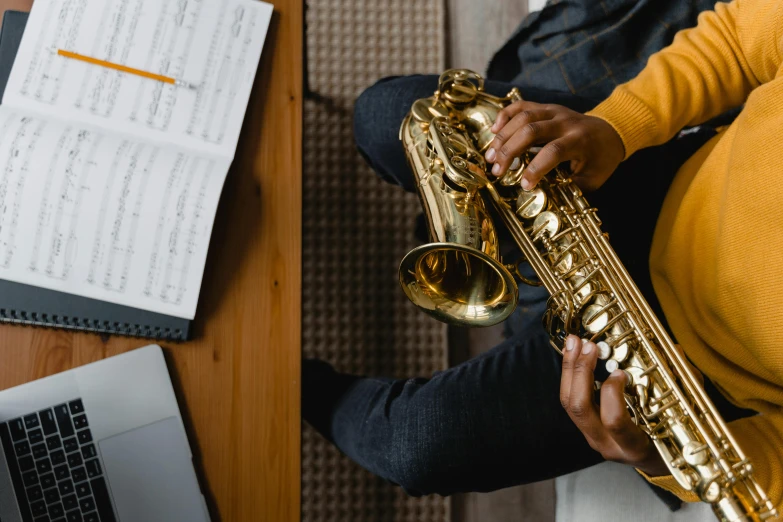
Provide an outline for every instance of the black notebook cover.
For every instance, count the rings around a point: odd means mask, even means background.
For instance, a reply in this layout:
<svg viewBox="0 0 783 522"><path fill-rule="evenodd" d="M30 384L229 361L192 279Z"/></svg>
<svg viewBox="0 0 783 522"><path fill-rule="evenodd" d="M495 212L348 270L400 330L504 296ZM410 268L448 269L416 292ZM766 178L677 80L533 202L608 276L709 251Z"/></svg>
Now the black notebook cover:
<svg viewBox="0 0 783 522"><path fill-rule="evenodd" d="M173 340L185 340L189 338L191 320L189 320L47 289L0 279L0 322L56 327L87 331L128 335ZM13 11L5 11L0 32L0 100L6 86L26 25L28 13Z"/></svg>

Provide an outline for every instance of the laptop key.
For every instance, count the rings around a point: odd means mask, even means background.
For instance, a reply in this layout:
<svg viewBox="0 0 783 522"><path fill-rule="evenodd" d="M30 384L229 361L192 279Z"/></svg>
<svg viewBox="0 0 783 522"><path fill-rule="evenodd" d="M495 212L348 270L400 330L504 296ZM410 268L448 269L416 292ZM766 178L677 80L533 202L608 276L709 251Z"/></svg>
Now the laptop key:
<svg viewBox="0 0 783 522"><path fill-rule="evenodd" d="M63 443L64 447L66 453L70 453L79 449L79 445L75 437L70 437L72 438L64 439Z"/></svg>
<svg viewBox="0 0 783 522"><path fill-rule="evenodd" d="M24 417L25 427L29 430L35 428L39 426L39 420L37 414L33 413Z"/></svg>
<svg viewBox="0 0 783 522"><path fill-rule="evenodd" d="M59 483L58 485L60 493L63 496L69 495L74 492L74 483L70 480L66 480Z"/></svg>
<svg viewBox="0 0 783 522"><path fill-rule="evenodd" d="M75 511L71 511L66 514L66 518L67 522L83 522L83 519L81 514L82 513L77 510Z"/></svg>
<svg viewBox="0 0 783 522"><path fill-rule="evenodd" d="M62 499L63 505L66 511L78 508L78 502L76 496L72 494Z"/></svg>
<svg viewBox="0 0 783 522"><path fill-rule="evenodd" d="M38 484L39 481L37 472L34 470L32 470L27 472L22 475L24 486L29 487Z"/></svg>
<svg viewBox="0 0 783 522"><path fill-rule="evenodd" d="M48 474L40 476L41 485L43 489L46 489L54 486L56 483L53 473L48 473Z"/></svg>
<svg viewBox="0 0 783 522"><path fill-rule="evenodd" d="M28 439L31 444L35 444L43 442L44 437L41 429L35 429L28 432Z"/></svg>
<svg viewBox="0 0 783 522"><path fill-rule="evenodd" d="M49 473L52 469L52 465L48 458L44 458L36 462L36 467L39 474Z"/></svg>
<svg viewBox="0 0 783 522"><path fill-rule="evenodd" d="M58 503L54 504L48 506L49 516L52 518L56 518L64 516L64 512L62 504Z"/></svg>
<svg viewBox="0 0 783 522"><path fill-rule="evenodd" d="M63 445L59 436L55 434L51 436L46 439L47 446L50 451L53 450L60 448Z"/></svg>
<svg viewBox="0 0 783 522"><path fill-rule="evenodd" d="M67 404L63 404L55 407L54 410L60 432L63 437L68 437L73 435L74 431Z"/></svg>
<svg viewBox="0 0 783 522"><path fill-rule="evenodd" d="M83 430L78 432L78 439L81 444L86 444L92 441L92 437L91 433L89 429L85 429Z"/></svg>
<svg viewBox="0 0 783 522"><path fill-rule="evenodd" d="M72 470L71 473L74 482L76 483L81 482L87 479L87 475L84 467L80 467Z"/></svg>
<svg viewBox="0 0 783 522"><path fill-rule="evenodd" d="M81 454L77 452L73 452L67 456L68 465L72 468L74 468L82 465L83 462Z"/></svg>
<svg viewBox="0 0 783 522"><path fill-rule="evenodd" d="M52 488L44 491L44 498L47 504L51 504L56 502L60 500L60 495L57 488Z"/></svg>
<svg viewBox="0 0 783 522"><path fill-rule="evenodd" d="M32 447L32 454L34 459L37 459L45 457L48 454L45 443L39 443Z"/></svg>
<svg viewBox="0 0 783 522"><path fill-rule="evenodd" d="M103 476L90 480L90 483L94 496L101 522L116 522L106 482Z"/></svg>
<svg viewBox="0 0 783 522"><path fill-rule="evenodd" d="M65 454L63 450L59 449L50 453L50 458L54 466L62 464L66 462L66 458Z"/></svg>
<svg viewBox="0 0 783 522"><path fill-rule="evenodd" d="M77 400L72 401L69 403L70 409L72 415L76 415L84 412L84 409L83 404L81 399L77 399Z"/></svg>
<svg viewBox="0 0 783 522"><path fill-rule="evenodd" d="M45 435L51 435L57 432L57 426L54 414L51 409L41 411L38 415L40 419L42 428Z"/></svg>
<svg viewBox="0 0 783 522"><path fill-rule="evenodd" d="M84 515L83 521L86 522L100 522L98 516L97 512L92 512Z"/></svg>
<svg viewBox="0 0 783 522"><path fill-rule="evenodd" d="M35 486L27 488L26 492L29 501L34 502L43 498L43 492L40 486Z"/></svg>
<svg viewBox="0 0 783 522"><path fill-rule="evenodd" d="M88 459L97 457L97 453L94 445L92 444L88 444L90 445L83 446L81 449L83 457L86 461Z"/></svg>
<svg viewBox="0 0 783 522"><path fill-rule="evenodd" d="M27 441L20 441L14 445L16 457L20 457L29 454L31 450L30 446Z"/></svg>
<svg viewBox="0 0 783 522"><path fill-rule="evenodd" d="M86 415L82 414L73 418L73 423L76 429L80 429L84 428L88 426L88 423Z"/></svg>
<svg viewBox="0 0 783 522"><path fill-rule="evenodd" d="M48 516L44 515L44 516L37 518L32 522L51 522L51 520ZM57 522L59 521L54 521Z"/></svg>
<svg viewBox="0 0 783 522"><path fill-rule="evenodd" d="M58 481L62 481L70 476L69 468L64 464L58 466L54 468L55 477Z"/></svg>
<svg viewBox="0 0 783 522"><path fill-rule="evenodd" d="M90 483L84 482L79 484L75 486L76 494L79 498L82 498L91 494L91 490L89 484Z"/></svg>
<svg viewBox="0 0 783 522"><path fill-rule="evenodd" d="M94 478L101 474L102 471L98 459L94 459L87 462L85 468L86 466L87 473L89 478Z"/></svg>
<svg viewBox="0 0 783 522"><path fill-rule="evenodd" d="M34 517L46 515L47 513L46 505L44 501L38 501L31 504L31 510Z"/></svg>
<svg viewBox="0 0 783 522"><path fill-rule="evenodd" d="M28 455L17 460L19 464L20 469L23 473L30 470L34 469L35 465L33 457Z"/></svg>
<svg viewBox="0 0 783 522"><path fill-rule="evenodd" d="M95 502L92 497L87 497L79 500L79 506L83 512L87 512L91 511L95 509Z"/></svg>
<svg viewBox="0 0 783 522"><path fill-rule="evenodd" d="M24 425L22 419L18 418L11 421L9 421L9 429L11 434L12 440L16 442L25 438L26 436Z"/></svg>

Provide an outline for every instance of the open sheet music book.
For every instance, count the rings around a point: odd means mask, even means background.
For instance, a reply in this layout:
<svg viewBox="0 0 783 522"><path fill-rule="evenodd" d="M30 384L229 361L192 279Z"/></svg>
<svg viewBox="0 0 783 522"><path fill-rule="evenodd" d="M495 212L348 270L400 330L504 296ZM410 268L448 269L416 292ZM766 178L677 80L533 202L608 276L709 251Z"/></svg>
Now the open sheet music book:
<svg viewBox="0 0 783 522"><path fill-rule="evenodd" d="M184 319L194 318L217 203L234 154L273 8L256 0L35 0L0 106L0 279ZM184 87L61 56L59 49L181 80L193 86Z"/></svg>

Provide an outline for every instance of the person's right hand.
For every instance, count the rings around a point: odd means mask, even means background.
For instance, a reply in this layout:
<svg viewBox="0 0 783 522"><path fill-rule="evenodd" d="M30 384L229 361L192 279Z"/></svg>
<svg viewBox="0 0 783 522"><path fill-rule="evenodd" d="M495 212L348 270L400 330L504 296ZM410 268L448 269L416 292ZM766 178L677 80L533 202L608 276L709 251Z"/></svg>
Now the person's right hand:
<svg viewBox="0 0 783 522"><path fill-rule="evenodd" d="M524 170L522 184L524 189L531 190L542 177L562 162L569 161L574 180L583 190L594 190L601 186L611 175L625 156L623 141L612 126L600 118L585 115L562 106L521 101L513 103L499 112L492 130L496 135L486 154L486 161L493 163L492 174L499 177L509 169L513 161L531 147L542 146L541 150Z"/></svg>

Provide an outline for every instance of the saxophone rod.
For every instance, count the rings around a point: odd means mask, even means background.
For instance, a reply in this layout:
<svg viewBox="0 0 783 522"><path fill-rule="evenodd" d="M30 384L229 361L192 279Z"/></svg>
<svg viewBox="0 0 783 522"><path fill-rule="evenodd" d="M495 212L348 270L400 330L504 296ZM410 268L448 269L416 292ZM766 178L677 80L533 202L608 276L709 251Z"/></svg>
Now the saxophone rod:
<svg viewBox="0 0 783 522"><path fill-rule="evenodd" d="M679 373L687 376L686 380L691 392L702 401L702 409L709 413L707 420L718 425L712 426L713 430L718 432L726 437L736 449L738 456L742 459L746 458L721 418L715 414L713 405L703 389L699 386L695 386L696 378L689 364L685 362L681 353L676 348L658 320L625 269L619 262L616 255L603 237L601 247L608 259L630 293L635 305L645 317L662 346L678 368Z"/></svg>
<svg viewBox="0 0 783 522"><path fill-rule="evenodd" d="M620 263L605 238L601 236L601 247L604 253L628 286L632 293L631 297L641 312L645 315L651 326L658 330L657 335L666 352L675 358L674 363L689 377L684 380L691 392L699 392L695 397L699 403L699 407L704 411L706 420L711 424L712 432L719 437L724 436L731 445L731 450L737 455L733 455L741 462L748 460L745 455L720 416L716 414L710 400L699 386L694 385L694 375L689 365L685 363L682 355L675 347L645 300L625 269ZM746 474L742 477L749 481L745 485L757 504L754 508L770 510L770 516L775 516L776 511L768 497L761 487L752 476ZM726 472L733 473L733 467L721 458L725 452L711 447L719 462ZM709 433L701 428L698 416L690 415L702 434ZM671 388L679 395L680 390L668 381L668 375L659 372L665 379ZM648 346L648 353L654 357L658 354ZM681 401L687 410L691 408L687 401ZM707 443L713 446L712 441L705 437ZM596 224L591 222L591 226L596 227Z"/></svg>
<svg viewBox="0 0 783 522"><path fill-rule="evenodd" d="M556 295L565 289L548 271L545 264L530 238L524 232L521 225L508 205L500 196L492 183L487 183L486 188L490 194L494 205L503 216L524 256L533 267L550 295Z"/></svg>
<svg viewBox="0 0 783 522"><path fill-rule="evenodd" d="M585 234L586 240L592 244L594 251L603 257L602 262L615 271L611 273L604 273L608 281L612 281L612 286L621 287L613 280L615 274L622 278L630 292L629 296L639 312L643 314L652 328L660 325L646 302L619 261L603 235L599 233L597 237L601 238L600 243L596 245L595 232L599 232L595 222L589 218L582 221L586 226L591 226L593 234ZM676 385L668 374L664 372L658 372L664 379L669 388L673 390L678 400L690 417L698 431L703 434L709 433L702 424L702 418L687 399L683 391ZM646 346L648 353L657 365L662 368L667 364L655 350L649 346L649 340L642 334L639 339ZM681 374L687 376L684 380L689 389L693 388L694 376L687 365L683 365L681 360L673 360L676 367L683 366ZM663 346L666 353L678 354L665 332L654 332ZM705 437L707 443L715 456L720 457L723 453L711 437ZM638 333L644 331L634 314L628 314L628 319ZM698 404L700 410L711 413L709 403ZM619 295L619 288L611 288L615 295ZM720 434L720 430L714 430L715 426L711 426L711 432ZM731 471L729 466L723 465L725 471Z"/></svg>

